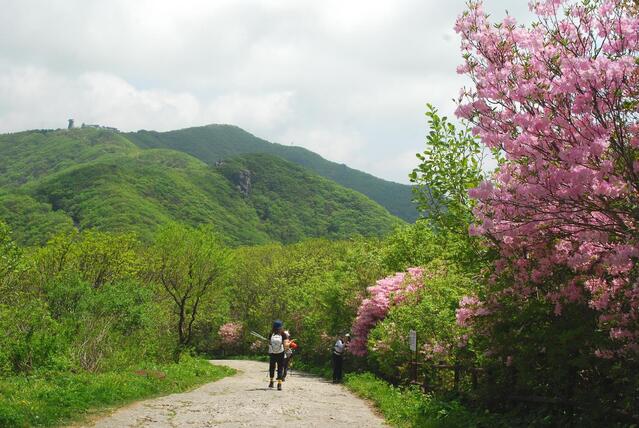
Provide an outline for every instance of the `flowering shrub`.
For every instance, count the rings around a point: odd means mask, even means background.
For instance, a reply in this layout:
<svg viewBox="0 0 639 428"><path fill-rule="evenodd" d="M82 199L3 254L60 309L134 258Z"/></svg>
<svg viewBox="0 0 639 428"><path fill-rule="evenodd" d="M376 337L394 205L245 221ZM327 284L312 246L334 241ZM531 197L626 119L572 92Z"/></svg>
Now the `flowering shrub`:
<svg viewBox="0 0 639 428"><path fill-rule="evenodd" d="M243 328L242 324L238 322L228 322L220 326L218 333L220 340L221 344L225 347L230 347L237 346L242 338Z"/></svg>
<svg viewBox="0 0 639 428"><path fill-rule="evenodd" d="M421 268L414 267L408 269L407 272L400 272L377 281L375 285L367 288L370 297L363 300L358 310L352 329L354 335L349 348L351 353L358 356L364 356L367 352L368 333L377 323L385 318L392 304L398 303L404 299L407 292L413 291L423 286L421 281L423 272Z"/></svg>
<svg viewBox="0 0 639 428"><path fill-rule="evenodd" d="M419 287L408 293L404 293L400 303L391 305L384 319L379 321L368 333L367 347L369 352L368 360L385 375L399 380L408 376L409 367L407 363L416 356L409 350L408 335L410 330L416 330L419 356L419 361L424 359L436 362L452 362L456 359L467 354L468 337L463 337L463 329L455 324L455 310L461 296L475 288L474 281L451 262L435 260L424 267L421 272Z"/></svg>
<svg viewBox="0 0 639 428"><path fill-rule="evenodd" d="M444 344L437 342L426 342L421 348L420 353L428 360L443 360L449 355L450 351L449 347Z"/></svg>
<svg viewBox="0 0 639 428"><path fill-rule="evenodd" d="M475 296L464 296L459 303L459 307L456 311L456 320L457 324L463 327L467 327L470 325L470 321L479 316L484 316L490 314L490 310L486 308L483 302Z"/></svg>
<svg viewBox="0 0 639 428"><path fill-rule="evenodd" d="M249 348L251 352L256 353L258 353L265 352L267 348L267 344L259 339L252 342Z"/></svg>
<svg viewBox="0 0 639 428"><path fill-rule="evenodd" d="M483 143L502 152L504 159L492 183L484 182L470 193L478 202L475 211L477 220L470 233L487 236L499 253L494 280L508 276L511 280L483 302L468 298L457 313L458 321L467 325L473 315L499 308L504 299L522 303L540 298L552 306L555 315L561 315L569 304L584 304L598 313L598 327L608 332L615 354L620 355L639 352L639 289L637 261L639 257L639 83L639 17L618 0L579 2L560 0L531 1L531 8L538 16L539 24L528 28L521 26L510 15L497 25L491 25L479 1L457 20L456 31L461 35L465 61L458 71L472 78L473 88L463 90L457 114L473 123ZM611 357L611 349L597 351L600 356Z"/></svg>

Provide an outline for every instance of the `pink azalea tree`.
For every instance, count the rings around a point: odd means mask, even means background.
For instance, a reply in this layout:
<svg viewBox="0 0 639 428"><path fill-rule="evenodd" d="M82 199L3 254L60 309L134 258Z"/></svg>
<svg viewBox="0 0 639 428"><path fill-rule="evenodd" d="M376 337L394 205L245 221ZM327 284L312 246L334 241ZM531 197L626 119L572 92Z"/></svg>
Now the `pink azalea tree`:
<svg viewBox="0 0 639 428"><path fill-rule="evenodd" d="M419 267L408 268L407 272L399 272L384 278L377 281L375 285L368 288L369 297L363 300L358 310L357 315L352 327L353 338L350 343L349 347L349 351L355 355L359 356L363 356L367 354L369 332L375 327L377 323L384 319L390 310L392 305L400 302L405 299L407 294L423 287L422 275L424 271Z"/></svg>
<svg viewBox="0 0 639 428"><path fill-rule="evenodd" d="M597 313L597 329L603 329L611 339L606 348L596 350L598 355L607 357L636 355L639 350L639 288L637 263L639 253L639 18L619 0L581 2L557 0L531 1L531 10L537 14L539 22L529 27L520 26L511 15L496 24L491 23L480 2L473 2L456 23L456 31L461 35L464 62L458 71L470 77L474 85L462 91L457 115L475 124L474 130L484 144L503 153L503 162L491 182L485 182L470 192L478 202L475 210L476 222L470 233L487 237L499 254L493 279L498 286L481 302L473 298L463 302L458 319L467 324L477 315L497 314L505 301L523 305L532 301L548 302L557 317L570 305L582 305Z"/></svg>
<svg viewBox="0 0 639 428"><path fill-rule="evenodd" d="M240 348L243 334L243 325L238 322L228 322L222 325L221 325L218 331L218 335L220 339L220 342L224 350L230 350Z"/></svg>

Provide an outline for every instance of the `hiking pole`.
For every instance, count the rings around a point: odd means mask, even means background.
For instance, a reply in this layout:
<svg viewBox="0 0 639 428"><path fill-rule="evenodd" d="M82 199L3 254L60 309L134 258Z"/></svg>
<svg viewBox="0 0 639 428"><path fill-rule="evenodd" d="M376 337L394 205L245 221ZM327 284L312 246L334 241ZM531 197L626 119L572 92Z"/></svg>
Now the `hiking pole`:
<svg viewBox="0 0 639 428"><path fill-rule="evenodd" d="M261 339L265 341L267 341L269 340L265 337L254 331L250 331L250 334Z"/></svg>

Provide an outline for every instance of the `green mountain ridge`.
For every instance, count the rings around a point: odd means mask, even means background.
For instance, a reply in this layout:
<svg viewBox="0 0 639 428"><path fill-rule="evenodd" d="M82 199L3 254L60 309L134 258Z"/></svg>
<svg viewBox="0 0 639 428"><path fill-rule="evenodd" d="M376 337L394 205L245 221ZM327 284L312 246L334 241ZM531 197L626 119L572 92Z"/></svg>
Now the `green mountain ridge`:
<svg viewBox="0 0 639 428"><path fill-rule="evenodd" d="M126 134L96 129L73 129L75 130L37 131L0 135L0 218L9 224L19 241L25 244L39 244L54 234L76 228L138 233L143 239L150 239L157 227L171 221L179 221L190 225L213 224L230 244L253 244L276 241L291 242L310 237L344 238L355 235L382 236L402 222L376 203L359 193L341 186L299 166L275 156L264 154L249 154L232 158L218 166L212 166L184 152L161 148L142 148L128 139ZM249 191L243 191L238 180L241 175L250 177Z"/></svg>
<svg viewBox="0 0 639 428"><path fill-rule="evenodd" d="M143 148L168 148L185 152L194 156L210 165L215 165L215 163L238 155L256 153L265 153L275 155L306 168L345 187L358 191L383 206L392 214L412 223L418 218L418 212L412 201L412 187L408 185L387 181L361 171L353 169L345 165L329 161L314 152L298 146L287 146L263 140L236 126L214 124L210 125L165 132L147 131L143 130L124 134L133 142Z"/></svg>

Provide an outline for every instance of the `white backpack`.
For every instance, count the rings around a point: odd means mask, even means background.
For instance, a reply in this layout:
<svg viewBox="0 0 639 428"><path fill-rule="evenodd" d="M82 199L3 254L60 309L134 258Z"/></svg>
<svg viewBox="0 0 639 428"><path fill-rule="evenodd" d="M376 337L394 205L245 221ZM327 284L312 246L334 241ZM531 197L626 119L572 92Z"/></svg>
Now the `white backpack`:
<svg viewBox="0 0 639 428"><path fill-rule="evenodd" d="M275 333L271 335L269 345L269 353L274 354L278 354L284 352L284 346L283 339L282 335Z"/></svg>

